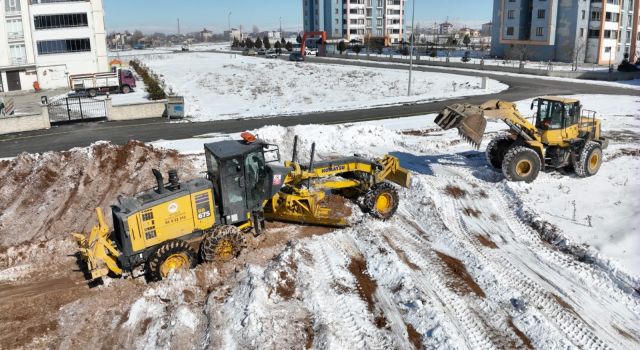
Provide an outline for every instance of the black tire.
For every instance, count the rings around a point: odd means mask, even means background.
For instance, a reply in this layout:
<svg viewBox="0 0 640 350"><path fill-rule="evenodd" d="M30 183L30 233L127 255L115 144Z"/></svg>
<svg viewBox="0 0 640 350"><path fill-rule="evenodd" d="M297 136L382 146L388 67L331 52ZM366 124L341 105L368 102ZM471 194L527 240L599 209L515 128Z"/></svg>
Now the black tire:
<svg viewBox="0 0 640 350"><path fill-rule="evenodd" d="M502 165L502 170L505 177L510 181L523 181L529 183L533 182L537 177L541 168L541 160L538 154L532 149L521 146L517 146L509 149L504 158Z"/></svg>
<svg viewBox="0 0 640 350"><path fill-rule="evenodd" d="M494 168L498 169L502 169L502 164L505 156L514 141L509 135L501 135L494 138L488 145L486 149L486 156L487 160Z"/></svg>
<svg viewBox="0 0 640 350"><path fill-rule="evenodd" d="M226 262L231 260L237 258L242 251L246 246L245 238L241 231L235 226L227 225L216 227L206 233L200 247L200 257L205 262Z"/></svg>
<svg viewBox="0 0 640 350"><path fill-rule="evenodd" d="M91 89L89 90L88 91L88 96L93 98L97 96L97 91L95 89Z"/></svg>
<svg viewBox="0 0 640 350"><path fill-rule="evenodd" d="M578 155L573 157L574 160L573 165L576 175L583 178L595 175L599 170L603 160L603 155L601 146L597 143L589 140L584 146Z"/></svg>
<svg viewBox="0 0 640 350"><path fill-rule="evenodd" d="M153 280L160 280L167 277L170 270L172 270L171 266L168 266L164 264L173 264L174 258L181 265L177 268L194 268L197 261L196 254L188 243L180 240L176 240L165 243L150 256L148 261L147 270Z"/></svg>
<svg viewBox="0 0 640 350"><path fill-rule="evenodd" d="M127 85L124 85L121 90L121 91L123 94L127 94L131 92L131 88Z"/></svg>
<svg viewBox="0 0 640 350"><path fill-rule="evenodd" d="M397 190L394 186L387 182L383 182L375 185L366 193L363 201L364 209L374 217L384 221L390 219L397 211L399 203L399 198Z"/></svg>

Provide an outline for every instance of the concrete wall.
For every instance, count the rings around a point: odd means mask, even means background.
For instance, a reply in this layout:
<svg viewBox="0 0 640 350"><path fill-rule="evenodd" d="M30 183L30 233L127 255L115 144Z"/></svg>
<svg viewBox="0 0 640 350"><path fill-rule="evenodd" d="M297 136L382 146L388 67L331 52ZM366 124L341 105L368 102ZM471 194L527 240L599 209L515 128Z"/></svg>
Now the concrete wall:
<svg viewBox="0 0 640 350"><path fill-rule="evenodd" d="M107 119L110 121L118 121L139 119L160 118L165 114L167 100L153 101L135 104L119 105L114 106L111 99L107 99L106 103L107 107Z"/></svg>
<svg viewBox="0 0 640 350"><path fill-rule="evenodd" d="M42 106L40 114L23 116L12 116L0 117L0 134L4 134L15 133L34 130L47 129L51 128L47 106Z"/></svg>

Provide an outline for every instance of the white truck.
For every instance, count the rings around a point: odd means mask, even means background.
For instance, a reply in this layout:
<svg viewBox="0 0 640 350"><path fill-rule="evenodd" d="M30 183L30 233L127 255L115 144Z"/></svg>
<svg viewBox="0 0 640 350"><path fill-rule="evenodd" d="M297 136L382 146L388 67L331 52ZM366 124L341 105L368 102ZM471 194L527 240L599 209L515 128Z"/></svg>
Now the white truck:
<svg viewBox="0 0 640 350"><path fill-rule="evenodd" d="M77 93L86 92L90 97L94 97L100 92L117 92L126 94L131 92L136 86L136 80L132 72L126 69L119 69L115 72L110 72L87 74L83 74L71 75L69 78L69 87Z"/></svg>

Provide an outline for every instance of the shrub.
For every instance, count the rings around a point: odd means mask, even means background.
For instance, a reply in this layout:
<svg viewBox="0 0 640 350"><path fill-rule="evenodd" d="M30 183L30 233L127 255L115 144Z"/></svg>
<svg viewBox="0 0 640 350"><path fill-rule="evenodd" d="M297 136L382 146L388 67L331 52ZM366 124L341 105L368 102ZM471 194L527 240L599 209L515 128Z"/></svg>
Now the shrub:
<svg viewBox="0 0 640 350"><path fill-rule="evenodd" d="M166 99L166 93L160 85L156 78L151 74L147 68L142 66L138 60L132 60L129 64L139 76L140 76L147 87L147 91L151 100L159 100Z"/></svg>

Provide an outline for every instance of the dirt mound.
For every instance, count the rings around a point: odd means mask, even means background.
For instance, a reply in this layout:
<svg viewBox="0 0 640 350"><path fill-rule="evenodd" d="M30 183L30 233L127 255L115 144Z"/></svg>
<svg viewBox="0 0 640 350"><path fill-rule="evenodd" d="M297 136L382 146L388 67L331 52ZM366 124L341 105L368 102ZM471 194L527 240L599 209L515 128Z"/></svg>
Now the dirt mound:
<svg viewBox="0 0 640 350"><path fill-rule="evenodd" d="M123 146L117 146L107 143L99 143L87 148L61 152L51 152L40 155L23 154L10 161L0 162L0 247L15 245L31 241L42 241L76 232L89 230L95 223L94 208L101 207L105 211L105 215L109 217L109 206L116 201L118 195L132 195L145 189L153 187L155 182L151 170L158 167L164 174L170 169L178 169L182 180L193 178L198 173L191 160L173 151L160 150L139 142L131 142Z"/></svg>

